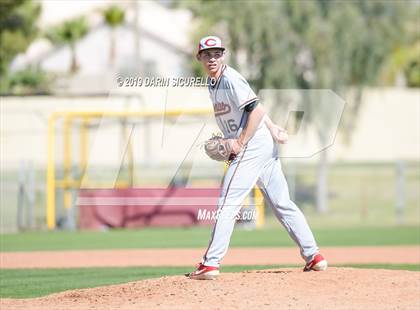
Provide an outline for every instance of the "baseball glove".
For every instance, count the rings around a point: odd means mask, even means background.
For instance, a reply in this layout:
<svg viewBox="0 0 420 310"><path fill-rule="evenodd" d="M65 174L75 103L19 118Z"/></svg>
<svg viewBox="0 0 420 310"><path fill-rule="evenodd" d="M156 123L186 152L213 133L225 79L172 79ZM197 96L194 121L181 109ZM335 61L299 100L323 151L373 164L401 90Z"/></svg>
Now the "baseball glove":
<svg viewBox="0 0 420 310"><path fill-rule="evenodd" d="M212 159L218 161L229 161L234 159L235 155L233 152L233 145L232 147L233 140L231 139L225 139L220 136L213 136L213 137L205 142L204 146L206 154Z"/></svg>

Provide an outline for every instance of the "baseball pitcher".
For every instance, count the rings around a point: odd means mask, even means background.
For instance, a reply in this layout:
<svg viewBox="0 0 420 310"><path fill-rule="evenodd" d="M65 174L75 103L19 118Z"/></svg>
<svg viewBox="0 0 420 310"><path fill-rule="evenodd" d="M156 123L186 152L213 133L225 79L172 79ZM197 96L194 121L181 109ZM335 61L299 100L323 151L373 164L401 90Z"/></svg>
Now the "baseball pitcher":
<svg viewBox="0 0 420 310"><path fill-rule="evenodd" d="M220 38L215 36L208 36L200 40L196 57L204 67L208 75L208 88L218 126L223 133L223 137L214 137L207 141L205 145L206 153L213 159L230 163L223 180L221 194L217 205L218 215L214 224L210 240L201 262L193 272L185 275L192 279L215 279L219 274L219 266L221 261L226 254L235 222L235 218L241 208L242 202L256 184L260 187L267 203L271 206L275 215L299 247L301 255L306 263L303 271L317 271L326 270L327 262L319 252L315 239L302 212L289 197L288 186L281 168L276 143L286 143L288 137L286 131L274 124L266 114L256 95L247 82L236 70L224 64L225 49Z"/></svg>

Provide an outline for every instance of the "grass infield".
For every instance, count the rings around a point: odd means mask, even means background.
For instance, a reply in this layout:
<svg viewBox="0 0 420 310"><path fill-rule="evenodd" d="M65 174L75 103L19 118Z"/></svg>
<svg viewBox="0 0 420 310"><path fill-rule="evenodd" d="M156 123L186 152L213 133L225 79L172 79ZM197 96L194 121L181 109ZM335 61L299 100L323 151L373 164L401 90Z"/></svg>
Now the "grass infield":
<svg viewBox="0 0 420 310"><path fill-rule="evenodd" d="M192 228L148 228L136 230L113 230L101 232L65 232L61 231L51 232L28 232L16 234L0 234L0 251L4 252L17 251L69 250L102 249L171 248L187 248L206 247L210 236L211 227L196 227ZM314 234L320 246L374 246L397 245L415 245L420 244L420 230L418 226L390 226L386 227L357 227L345 228L313 229ZM267 247L294 246L293 242L280 225L276 228L250 231L239 229L234 231L230 247Z"/></svg>
<svg viewBox="0 0 420 310"><path fill-rule="evenodd" d="M30 298L44 296L53 293L69 290L85 288L90 288L99 286L124 283L151 278L174 275L181 275L190 271L193 267L190 266L186 267L132 267L110 268L77 268L55 269L0 269L0 298ZM277 268L299 267L303 266L287 265L250 265L246 266L222 266L221 272L240 272L246 270L257 270ZM345 265L345 267L368 268L395 269L401 270L420 271L420 265L401 265L364 264L366 265Z"/></svg>

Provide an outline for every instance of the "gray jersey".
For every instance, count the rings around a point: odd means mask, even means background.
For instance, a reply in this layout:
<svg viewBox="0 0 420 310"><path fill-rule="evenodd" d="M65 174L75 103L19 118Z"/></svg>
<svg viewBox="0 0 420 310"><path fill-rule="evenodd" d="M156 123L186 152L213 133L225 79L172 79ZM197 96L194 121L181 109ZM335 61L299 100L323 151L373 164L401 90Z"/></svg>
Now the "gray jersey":
<svg viewBox="0 0 420 310"><path fill-rule="evenodd" d="M299 245L302 257L308 262L312 260L318 251L315 240L303 214L289 197L287 182L283 174L277 152L277 147L272 138L269 130L262 120L258 129L242 152L238 154L230 163L223 180L221 194L218 204L218 218L214 225L211 239L202 261L203 265L218 267L227 250L235 222L232 214L237 215L244 200L256 183L263 191L267 204L271 206L276 216L285 227L293 240ZM243 108L249 103L257 99L256 95L242 76L232 68L225 66L219 79L213 87L209 86L210 97L213 103L216 120L219 127L226 138L236 138L243 113Z"/></svg>
<svg viewBox="0 0 420 310"><path fill-rule="evenodd" d="M247 82L244 77L231 67L224 65L221 76L214 86L210 82L208 87L213 106L217 124L226 138L235 138L239 129L244 107L248 104L256 100L258 100L256 95Z"/></svg>

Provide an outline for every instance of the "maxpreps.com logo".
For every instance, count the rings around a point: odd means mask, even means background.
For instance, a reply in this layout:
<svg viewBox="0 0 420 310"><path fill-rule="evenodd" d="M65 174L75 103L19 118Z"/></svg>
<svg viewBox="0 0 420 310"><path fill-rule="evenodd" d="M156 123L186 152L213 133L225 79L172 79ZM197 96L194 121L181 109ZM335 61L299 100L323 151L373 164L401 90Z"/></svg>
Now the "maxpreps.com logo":
<svg viewBox="0 0 420 310"><path fill-rule="evenodd" d="M233 211L228 211L224 210L222 214L221 209L215 210L200 209L202 208L198 209L197 220L200 221L214 221L220 219L233 219L239 221L253 221L257 220L258 216L258 211L254 209L252 210L241 210L241 211L237 213Z"/></svg>
<svg viewBox="0 0 420 310"><path fill-rule="evenodd" d="M222 115L227 114L232 111L230 105L226 104L222 102L216 102L213 106L214 108L216 118L217 117Z"/></svg>

